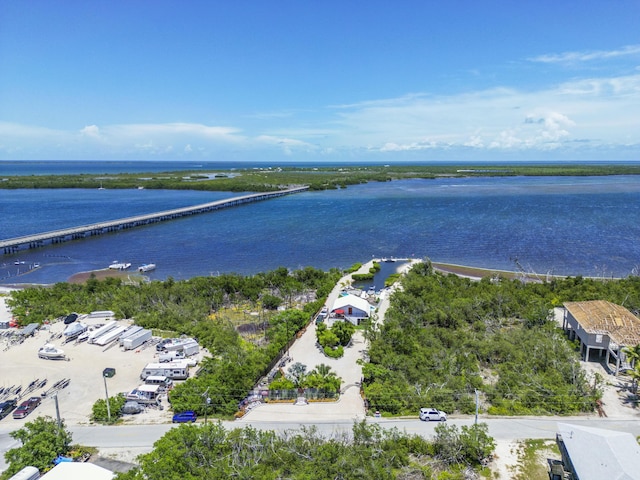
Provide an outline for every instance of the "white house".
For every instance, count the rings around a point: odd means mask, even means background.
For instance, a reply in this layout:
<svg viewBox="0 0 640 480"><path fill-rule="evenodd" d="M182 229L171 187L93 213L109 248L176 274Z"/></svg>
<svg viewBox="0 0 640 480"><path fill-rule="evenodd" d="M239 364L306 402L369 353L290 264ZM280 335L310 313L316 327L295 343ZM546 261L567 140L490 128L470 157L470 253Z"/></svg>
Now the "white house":
<svg viewBox="0 0 640 480"><path fill-rule="evenodd" d="M84 480L88 479L95 480L111 480L114 478L115 474L111 471L94 464L79 462L61 462L48 472L41 477L40 480Z"/></svg>
<svg viewBox="0 0 640 480"><path fill-rule="evenodd" d="M583 480L600 480L605 479L628 480L637 479L640 468L640 447L632 434L616 431L570 424L558 423L558 431L556 439L562 458L563 470L572 474L572 478ZM561 478L566 478L563 471Z"/></svg>
<svg viewBox="0 0 640 480"><path fill-rule="evenodd" d="M330 312L336 317L342 317L354 324L354 325L358 325L362 319L369 318L371 314L372 307L366 299L353 295L350 294L339 297L335 302Z"/></svg>

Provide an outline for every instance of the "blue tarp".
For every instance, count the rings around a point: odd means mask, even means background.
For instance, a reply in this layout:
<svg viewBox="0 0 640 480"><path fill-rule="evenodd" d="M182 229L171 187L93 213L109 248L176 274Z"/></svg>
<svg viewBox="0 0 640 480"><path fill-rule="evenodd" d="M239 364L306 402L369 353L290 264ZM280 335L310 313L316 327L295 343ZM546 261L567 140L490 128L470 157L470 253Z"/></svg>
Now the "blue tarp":
<svg viewBox="0 0 640 480"><path fill-rule="evenodd" d="M53 463L56 465L60 464L58 463L68 462L72 462L74 461L73 458L67 457L65 457L61 455L60 455L54 459Z"/></svg>

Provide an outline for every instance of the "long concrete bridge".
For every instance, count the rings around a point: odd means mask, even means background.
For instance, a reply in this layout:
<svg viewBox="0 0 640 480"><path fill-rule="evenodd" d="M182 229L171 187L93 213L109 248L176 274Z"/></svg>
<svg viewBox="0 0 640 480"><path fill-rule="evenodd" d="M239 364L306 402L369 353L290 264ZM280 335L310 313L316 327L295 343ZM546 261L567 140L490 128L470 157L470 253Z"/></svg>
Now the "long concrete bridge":
<svg viewBox="0 0 640 480"><path fill-rule="evenodd" d="M46 245L59 243L131 228L174 219L185 216L204 213L253 202L265 200L308 190L308 186L302 186L271 192L250 194L193 206L185 207L148 214L141 215L63 229L8 239L0 241L0 247L4 254L14 253L24 248L38 248Z"/></svg>

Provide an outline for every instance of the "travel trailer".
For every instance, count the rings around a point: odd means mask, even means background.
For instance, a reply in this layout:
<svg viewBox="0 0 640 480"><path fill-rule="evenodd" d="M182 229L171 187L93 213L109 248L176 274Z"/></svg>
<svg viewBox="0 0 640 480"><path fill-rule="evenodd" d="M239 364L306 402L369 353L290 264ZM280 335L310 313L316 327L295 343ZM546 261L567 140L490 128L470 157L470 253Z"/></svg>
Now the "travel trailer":
<svg viewBox="0 0 640 480"><path fill-rule="evenodd" d="M180 361L173 361L175 362L159 363L150 363L145 366L140 375L143 380L150 376L164 376L173 380L180 380L187 379L189 375L189 366L186 362Z"/></svg>
<svg viewBox="0 0 640 480"><path fill-rule="evenodd" d="M130 336L125 337L122 341L122 345L125 350L132 350L140 346L144 343L152 338L152 331L147 329L142 329Z"/></svg>

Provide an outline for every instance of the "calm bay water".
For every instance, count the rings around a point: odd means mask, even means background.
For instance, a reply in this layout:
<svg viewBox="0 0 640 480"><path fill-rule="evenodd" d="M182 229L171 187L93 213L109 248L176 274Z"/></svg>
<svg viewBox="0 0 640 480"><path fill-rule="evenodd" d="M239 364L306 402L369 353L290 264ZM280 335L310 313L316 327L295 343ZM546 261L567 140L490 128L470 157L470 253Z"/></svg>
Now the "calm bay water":
<svg viewBox="0 0 640 480"><path fill-rule="evenodd" d="M219 211L4 256L0 258L0 283L48 283L63 281L76 272L104 268L115 260L131 262L135 266L152 262L158 265L151 279L181 278L230 272L249 274L284 266L291 268L311 266L323 269L348 266L377 257L428 257L435 261L516 271L515 258L527 270L542 274L601 276L628 276L640 262L640 176L613 176L609 177L528 177L409 180L351 186L342 190L303 193ZM0 239L217 200L233 193L135 190L0 190ZM29 273L24 272L36 261L43 266Z"/></svg>

